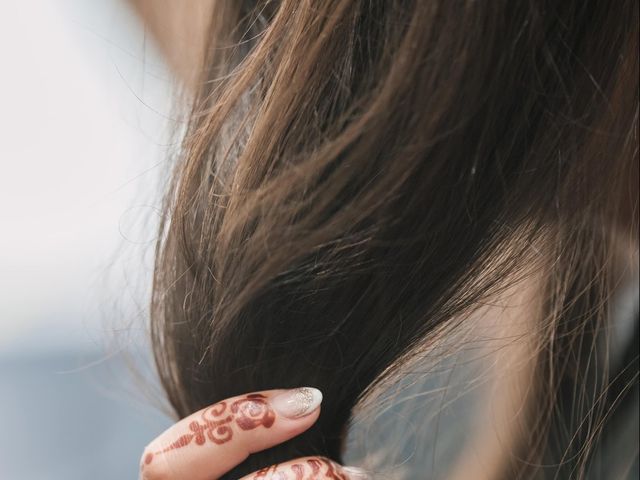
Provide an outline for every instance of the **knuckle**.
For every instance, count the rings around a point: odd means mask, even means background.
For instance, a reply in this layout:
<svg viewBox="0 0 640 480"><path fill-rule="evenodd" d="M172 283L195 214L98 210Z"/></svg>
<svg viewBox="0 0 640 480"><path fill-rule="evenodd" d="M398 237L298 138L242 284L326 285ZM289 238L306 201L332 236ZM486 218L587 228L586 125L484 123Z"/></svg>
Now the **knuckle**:
<svg viewBox="0 0 640 480"><path fill-rule="evenodd" d="M156 456L145 448L140 460L140 476L141 480L170 480L171 474L166 461L153 461Z"/></svg>

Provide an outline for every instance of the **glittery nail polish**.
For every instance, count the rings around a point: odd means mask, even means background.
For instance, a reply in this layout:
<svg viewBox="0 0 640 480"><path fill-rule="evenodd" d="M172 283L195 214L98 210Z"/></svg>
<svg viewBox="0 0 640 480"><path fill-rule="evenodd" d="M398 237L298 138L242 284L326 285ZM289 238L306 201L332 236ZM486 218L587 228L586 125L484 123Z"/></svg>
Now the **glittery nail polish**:
<svg viewBox="0 0 640 480"><path fill-rule="evenodd" d="M309 387L304 387L286 391L277 395L271 400L271 404L278 413L287 418L294 419L303 417L315 411L320 405L322 401L322 394L318 389Z"/></svg>

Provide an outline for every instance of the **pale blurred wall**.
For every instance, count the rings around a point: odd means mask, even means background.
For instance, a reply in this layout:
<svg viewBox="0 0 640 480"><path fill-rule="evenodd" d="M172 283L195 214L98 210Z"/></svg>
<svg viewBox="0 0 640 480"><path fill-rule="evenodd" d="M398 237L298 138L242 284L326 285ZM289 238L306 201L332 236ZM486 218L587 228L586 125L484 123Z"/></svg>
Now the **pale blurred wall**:
<svg viewBox="0 0 640 480"><path fill-rule="evenodd" d="M0 186L0 353L47 348L93 348L103 335L102 318L129 321L144 305L148 273L134 264L154 240L153 224L157 219L158 181L167 169L167 132L175 126L170 123L173 79L135 15L122 3L111 0L35 0L0 3L0 56L3 60L0 94L0 160L2 167Z"/></svg>
<svg viewBox="0 0 640 480"><path fill-rule="evenodd" d="M148 353L144 340L152 251L161 181L169 171L169 154L174 150L169 133L181 127L172 114L174 79L131 6L117 0L17 0L0 2L0 267L0 426L0 480L136 479L140 449L169 423L152 405L161 394L147 396L132 382L120 352L133 352L143 359Z"/></svg>

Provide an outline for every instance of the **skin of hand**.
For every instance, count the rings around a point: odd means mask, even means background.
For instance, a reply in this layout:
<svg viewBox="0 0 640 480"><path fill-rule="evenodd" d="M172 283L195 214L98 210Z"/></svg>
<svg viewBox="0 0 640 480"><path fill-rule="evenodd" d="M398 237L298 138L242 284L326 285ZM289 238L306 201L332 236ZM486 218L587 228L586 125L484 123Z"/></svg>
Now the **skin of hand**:
<svg viewBox="0 0 640 480"><path fill-rule="evenodd" d="M272 390L253 393L227 399L199 411L179 421L153 440L144 450L140 464L140 479L145 480L215 480L245 460L250 454L267 449L297 436L313 425L319 417L322 394L316 388L304 387L290 390ZM326 458L320 457L304 457L287 462L267 467L246 476L242 480L362 480L371 477L359 468L342 466Z"/></svg>

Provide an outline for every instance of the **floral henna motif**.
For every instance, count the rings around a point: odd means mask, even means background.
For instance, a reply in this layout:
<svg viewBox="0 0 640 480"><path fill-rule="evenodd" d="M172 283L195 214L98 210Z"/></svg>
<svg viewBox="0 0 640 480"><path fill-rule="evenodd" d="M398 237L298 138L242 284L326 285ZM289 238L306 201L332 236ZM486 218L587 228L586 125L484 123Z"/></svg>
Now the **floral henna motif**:
<svg viewBox="0 0 640 480"><path fill-rule="evenodd" d="M307 460L307 463L310 464L313 470L314 476L308 480L319 478L317 479L342 480L348 480L346 476L338 471L335 463L327 459L323 458L315 458ZM321 470L323 466L327 468L322 472L323 476L318 476L321 475Z"/></svg>
<svg viewBox="0 0 640 480"><path fill-rule="evenodd" d="M250 394L246 398L235 401L231 406L231 412L236 415L235 420L237 424L241 429L246 430L254 429L261 425L267 428L271 427L275 420L275 415L273 411L266 401L264 396L260 394Z"/></svg>
<svg viewBox="0 0 640 480"><path fill-rule="evenodd" d="M269 429L275 421L275 414L263 394L252 394L232 403L229 409L226 401L220 402L202 411L199 420L192 421L189 425L189 432L182 435L175 441L165 448L154 453L157 454L164 453L187 446L193 442L197 445L204 445L207 439L216 444L222 444L232 440L233 432L231 425L234 421L241 430L251 430L263 426ZM150 452L145 455L141 468L151 463L155 454Z"/></svg>
<svg viewBox="0 0 640 480"><path fill-rule="evenodd" d="M256 472L252 480L348 480L344 474L338 471L334 462L324 458L312 458L302 462L292 464L284 469L282 466L279 470L277 465L265 468Z"/></svg>

